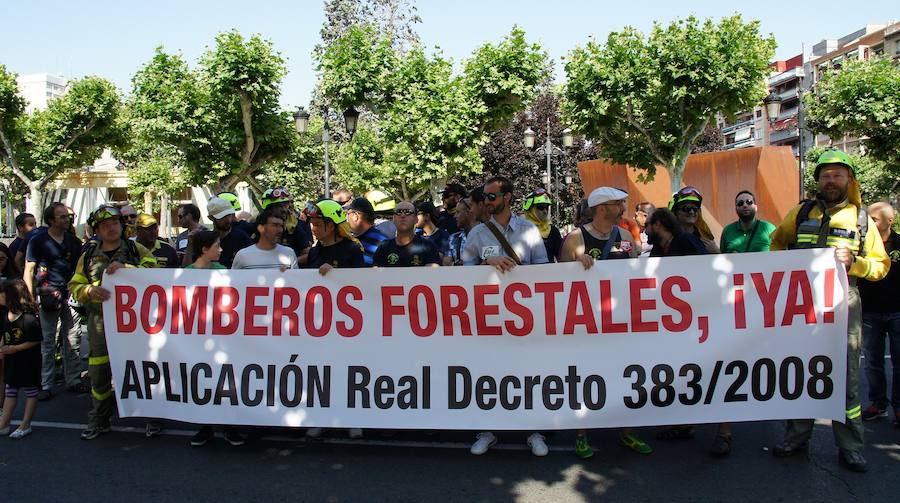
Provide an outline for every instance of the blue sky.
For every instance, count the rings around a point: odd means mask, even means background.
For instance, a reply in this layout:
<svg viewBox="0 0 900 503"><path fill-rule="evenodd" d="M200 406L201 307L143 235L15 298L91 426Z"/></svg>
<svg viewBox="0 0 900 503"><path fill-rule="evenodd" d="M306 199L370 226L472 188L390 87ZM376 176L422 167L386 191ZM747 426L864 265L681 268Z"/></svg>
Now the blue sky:
<svg viewBox="0 0 900 503"><path fill-rule="evenodd" d="M0 33L0 62L18 74L53 72L70 77L100 75L110 79L126 93L133 73L151 58L155 47L162 44L168 52L180 51L192 65L218 32L237 27L243 34L260 33L271 40L287 61L290 72L282 85L282 105L306 104L316 81L311 56L323 19L322 0L182 1L86 0L78 2L57 0L2 0L2 29ZM779 60L799 54L804 43L808 46L825 38L838 38L863 26L900 18L897 1L875 0L860 4L828 0L788 2L676 1L577 1L419 0L416 4L424 22L416 27L426 47L440 46L445 55L459 62L485 41L497 41L515 25L522 27L530 40L540 42L555 61L558 78L564 76L558 60L574 47L585 43L591 35L599 39L629 24L646 32L655 20L666 22L692 14L715 18L739 12L747 19L760 19L763 32L774 34L779 45L775 55Z"/></svg>

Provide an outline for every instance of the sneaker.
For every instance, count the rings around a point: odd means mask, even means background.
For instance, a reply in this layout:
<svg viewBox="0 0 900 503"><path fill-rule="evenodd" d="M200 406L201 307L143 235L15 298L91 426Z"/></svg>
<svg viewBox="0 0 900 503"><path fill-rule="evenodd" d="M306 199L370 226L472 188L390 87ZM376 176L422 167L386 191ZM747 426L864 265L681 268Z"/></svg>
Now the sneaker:
<svg viewBox="0 0 900 503"><path fill-rule="evenodd" d="M840 449L839 454L839 464L846 467L855 472L863 472L867 471L867 462L860 452Z"/></svg>
<svg viewBox="0 0 900 503"><path fill-rule="evenodd" d="M789 457L799 453L808 451L808 442L797 443L786 440L772 448L772 452L775 457Z"/></svg>
<svg viewBox="0 0 900 503"><path fill-rule="evenodd" d="M107 433L111 431L111 426L106 426L98 427L90 426L81 432L81 440L92 440L103 434Z"/></svg>
<svg viewBox="0 0 900 503"><path fill-rule="evenodd" d="M732 438L730 434L728 435L717 434L714 439L710 451L713 455L723 457L728 456L731 452Z"/></svg>
<svg viewBox="0 0 900 503"><path fill-rule="evenodd" d="M470 448L470 452L474 455L482 455L488 451L496 442L497 440L494 434L490 432L481 432L476 436L476 440Z"/></svg>
<svg viewBox="0 0 900 503"><path fill-rule="evenodd" d="M886 408L882 409L873 404L872 404L862 411L862 420L867 421L874 420L880 417L888 417L888 412Z"/></svg>
<svg viewBox="0 0 900 503"><path fill-rule="evenodd" d="M194 447L199 447L203 446L211 439L213 435L213 431L211 427L204 426L191 438L190 445Z"/></svg>
<svg viewBox="0 0 900 503"><path fill-rule="evenodd" d="M349 438L354 439L358 439L363 437L363 430L360 428L350 428L348 431Z"/></svg>
<svg viewBox="0 0 900 503"><path fill-rule="evenodd" d="M46 401L52 398L52 394L50 390L46 389L43 389L38 393L37 398L40 401Z"/></svg>
<svg viewBox="0 0 900 503"><path fill-rule="evenodd" d="M586 435L576 435L575 451L578 458L584 459L588 459L593 456L594 452L589 444L588 439Z"/></svg>
<svg viewBox="0 0 900 503"><path fill-rule="evenodd" d="M237 430L230 428L226 428L224 434L224 438L227 442L233 446L239 446L244 445L245 439Z"/></svg>
<svg viewBox="0 0 900 503"><path fill-rule="evenodd" d="M531 434L528 438L526 443L531 449L532 454L536 456L541 457L545 456L549 453L549 449L545 441L544 436L536 432Z"/></svg>
<svg viewBox="0 0 900 503"><path fill-rule="evenodd" d="M652 448L647 443L630 433L620 435L620 443L621 445L641 454L649 454L653 452Z"/></svg>
<svg viewBox="0 0 900 503"><path fill-rule="evenodd" d="M25 429L18 428L8 436L12 439L20 439L32 433L32 429L33 428L29 427Z"/></svg>
<svg viewBox="0 0 900 503"><path fill-rule="evenodd" d="M162 423L158 421L149 421L146 425L145 436L149 438L156 437L160 435L163 428Z"/></svg>
<svg viewBox="0 0 900 503"><path fill-rule="evenodd" d="M315 439L320 438L323 432L323 429L319 427L308 428L305 434L307 438Z"/></svg>

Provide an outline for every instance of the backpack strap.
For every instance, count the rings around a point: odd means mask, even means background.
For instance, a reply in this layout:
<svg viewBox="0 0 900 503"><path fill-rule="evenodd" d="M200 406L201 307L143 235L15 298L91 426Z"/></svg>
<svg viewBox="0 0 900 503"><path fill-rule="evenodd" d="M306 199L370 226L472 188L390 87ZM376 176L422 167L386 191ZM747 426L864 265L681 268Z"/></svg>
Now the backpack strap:
<svg viewBox="0 0 900 503"><path fill-rule="evenodd" d="M505 237L492 221L486 221L485 225L497 240L507 255L514 260L517 265L521 265L522 263L518 255Z"/></svg>

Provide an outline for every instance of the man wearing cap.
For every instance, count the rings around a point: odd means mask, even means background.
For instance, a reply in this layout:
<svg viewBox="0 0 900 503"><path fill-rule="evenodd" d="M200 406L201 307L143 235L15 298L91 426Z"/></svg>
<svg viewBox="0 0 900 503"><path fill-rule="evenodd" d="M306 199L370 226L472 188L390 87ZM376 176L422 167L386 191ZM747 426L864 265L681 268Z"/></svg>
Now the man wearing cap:
<svg viewBox="0 0 900 503"><path fill-rule="evenodd" d="M552 201L545 189L539 188L528 195L525 199L523 205L524 217L538 227L544 242L549 262L556 262L558 258L562 243L562 237L558 228L552 224L549 214L549 209L551 205Z"/></svg>
<svg viewBox="0 0 900 503"><path fill-rule="evenodd" d="M253 245L253 242L245 232L233 226L235 212L231 204L222 198L214 197L207 202L208 214L209 218L212 220L214 229L219 233L222 252L220 256L219 263L227 268L231 269L234 257L238 251L249 246Z"/></svg>
<svg viewBox="0 0 900 503"><path fill-rule="evenodd" d="M715 254L719 253L720 251L708 226L702 216L702 196L696 188L688 186L681 189L674 194L669 204L669 208L676 217L680 225L684 231L694 234L703 243L706 248L708 253Z"/></svg>
<svg viewBox="0 0 900 503"><path fill-rule="evenodd" d="M81 439L90 440L110 431L110 423L114 408L114 396L112 386L112 377L104 329L102 303L110 299L113 294L102 285L103 274L113 274L122 267L155 267L155 260L146 248L136 242L123 238L123 219L120 209L107 205L103 205L92 213L90 221L98 239L89 241L77 263L75 272L68 284L69 290L76 301L84 305L87 315L87 326L89 349L88 370L91 384L92 406L86 429L81 434Z"/></svg>
<svg viewBox="0 0 900 503"><path fill-rule="evenodd" d="M827 150L818 158L814 173L818 188L815 198L793 208L772 235L772 250L834 247L836 259L846 268L849 277L848 310L846 421L832 421L833 433L839 449L839 463L854 471L866 471L867 463L862 454L864 445L860 398L858 393L860 352L862 343L862 328L860 299L857 280L879 281L887 275L891 261L886 253L875 224L867 214L861 200L858 183L854 175L852 162L848 155L838 150ZM814 424L813 419L789 420L784 440L773 448L772 453L779 458L807 451Z"/></svg>
<svg viewBox="0 0 900 503"><path fill-rule="evenodd" d="M380 244L389 238L374 227L375 219L375 212L371 202L363 197L359 197L352 200L343 207L346 214L349 225L353 234L363 246L364 258L365 265L370 268L373 264L373 259L375 252Z"/></svg>
<svg viewBox="0 0 900 503"><path fill-rule="evenodd" d="M632 258L639 256L639 248L631 234L618 227L617 223L624 212L627 193L611 187L599 187L589 194L588 200L592 221L577 228L567 235L560 254L560 262L579 261L587 265L593 260Z"/></svg>
<svg viewBox="0 0 900 503"><path fill-rule="evenodd" d="M135 241L149 250L156 259L158 268L177 268L181 266L175 250L167 243L159 239L158 234L159 228L157 220L150 214L142 213L137 216Z"/></svg>
<svg viewBox="0 0 900 503"><path fill-rule="evenodd" d="M485 205L491 215L489 220L474 227L468 234L463 252L463 265L490 265L502 273L508 272L519 265L542 264L548 263L545 247L540 232L536 226L522 217L512 214L511 208L514 197L512 181L502 176L495 176L488 180L484 187ZM480 432L470 449L471 454L481 455L487 452L496 441L495 435L491 432ZM550 452L542 433L534 432L527 439L527 444L535 456L545 456Z"/></svg>
<svg viewBox="0 0 900 503"><path fill-rule="evenodd" d="M444 229L438 227L435 223L438 216L437 210L431 201L424 201L416 204L417 214L416 232L424 238L435 245L442 257L449 254L449 242L450 234Z"/></svg>
<svg viewBox="0 0 900 503"><path fill-rule="evenodd" d="M464 187L458 183L450 183L441 191L443 211L440 212L435 223L437 227L446 230L450 235L459 231L455 217L457 207L461 199L467 197L467 193Z"/></svg>
<svg viewBox="0 0 900 503"><path fill-rule="evenodd" d="M375 226L381 233L390 238L395 236L396 232L396 228L392 220L393 211L396 207L396 201L390 196L379 190L373 190L365 193L365 197L373 206L376 215Z"/></svg>
<svg viewBox="0 0 900 503"><path fill-rule="evenodd" d="M57 349L57 340L61 341L63 365L67 390L73 392L87 392L81 381L82 364L79 355L81 335L78 319L68 302L69 294L67 285L74 273L81 251L82 243L69 232L72 222L63 203L55 202L44 208L43 219L48 226L47 231L32 238L27 247L23 282L40 302L39 319L43 333L42 354L41 390L38 395L39 401L51 398Z"/></svg>
<svg viewBox="0 0 900 503"><path fill-rule="evenodd" d="M610 187L599 187L591 192L588 198L588 203L593 221L577 228L567 235L559 255L559 262L581 262L585 269L591 268L596 260L605 260L635 258L639 253L639 248L631 234L627 231L620 228L617 223L625 211L626 192ZM630 428L621 429L620 444L642 454L650 454L653 448L633 434ZM580 430L576 437L576 455L582 458L590 458L594 453L589 444L586 431Z"/></svg>
<svg viewBox="0 0 900 503"><path fill-rule="evenodd" d="M233 223L233 226L245 232L249 236L253 236L256 230L256 226L253 222L249 222L250 214L242 211L242 207L238 196L231 192L220 192L217 196L229 202L235 211L235 219ZM242 219L240 215L245 213L246 217Z"/></svg>

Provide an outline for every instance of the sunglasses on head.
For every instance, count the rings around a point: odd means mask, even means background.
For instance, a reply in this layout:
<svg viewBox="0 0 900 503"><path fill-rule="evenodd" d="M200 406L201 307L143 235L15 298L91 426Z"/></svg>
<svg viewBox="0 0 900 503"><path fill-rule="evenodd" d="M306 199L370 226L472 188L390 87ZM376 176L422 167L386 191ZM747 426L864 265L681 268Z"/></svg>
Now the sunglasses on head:
<svg viewBox="0 0 900 503"><path fill-rule="evenodd" d="M415 215L417 214L415 210L411 209L403 208L399 209L396 209L394 212L395 215L400 216L410 216Z"/></svg>
<svg viewBox="0 0 900 503"><path fill-rule="evenodd" d="M495 201L499 198L502 198L507 192L502 191L500 192L494 192L490 193L486 192L484 193L485 199L485 200L490 201Z"/></svg>
<svg viewBox="0 0 900 503"><path fill-rule="evenodd" d="M291 198L290 193L286 189L280 188L270 189L269 193L270 197L275 198Z"/></svg>
<svg viewBox="0 0 900 503"><path fill-rule="evenodd" d="M678 196L691 196L702 197L698 189L692 186L686 186L679 190L676 194Z"/></svg>
<svg viewBox="0 0 900 503"><path fill-rule="evenodd" d="M752 200L739 200L735 203L737 207L750 206L754 205L756 203Z"/></svg>
<svg viewBox="0 0 900 503"><path fill-rule="evenodd" d="M93 220L98 221L110 218L117 217L123 217L119 209L113 206L102 206L95 211L93 215Z"/></svg>

